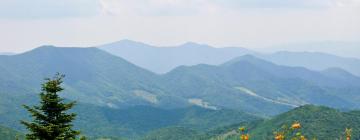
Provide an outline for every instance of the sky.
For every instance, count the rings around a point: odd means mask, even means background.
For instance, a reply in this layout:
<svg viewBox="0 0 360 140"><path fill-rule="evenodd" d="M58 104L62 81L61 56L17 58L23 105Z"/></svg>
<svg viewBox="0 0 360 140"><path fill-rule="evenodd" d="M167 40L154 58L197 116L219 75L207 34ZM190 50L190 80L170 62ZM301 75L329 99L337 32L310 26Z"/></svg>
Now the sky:
<svg viewBox="0 0 360 140"><path fill-rule="evenodd" d="M0 52L23 52L44 45L68 46L73 47L84 47L95 46L125 39L133 40L159 46L169 46L178 45L189 41L208 44L217 47L234 46L245 47L251 49L269 49L286 44L292 44L314 42L343 42L347 43L360 42L360 0L0 0ZM349 52L360 51L360 46L356 47L352 44L352 48L343 49ZM287 49L293 49L287 45ZM305 47L301 50L310 49Z"/></svg>

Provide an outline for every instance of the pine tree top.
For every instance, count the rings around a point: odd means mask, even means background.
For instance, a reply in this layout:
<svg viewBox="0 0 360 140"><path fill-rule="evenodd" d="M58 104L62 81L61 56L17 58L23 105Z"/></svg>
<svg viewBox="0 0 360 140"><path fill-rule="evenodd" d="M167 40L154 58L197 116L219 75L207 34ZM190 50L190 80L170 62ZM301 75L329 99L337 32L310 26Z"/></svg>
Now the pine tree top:
<svg viewBox="0 0 360 140"><path fill-rule="evenodd" d="M24 108L27 109L33 118L33 122L22 121L21 123L25 125L30 132L30 134L27 134L27 139L52 140L65 140L74 139L81 133L78 131L72 130L72 122L75 118L77 114L71 113L67 113L68 110L72 108L75 104L75 102L65 103L63 98L61 98L58 94L65 89L60 86L63 82L64 75L58 73L52 78L46 78L44 83L42 85L42 91L40 94L40 105L29 107L31 106L24 105Z"/></svg>

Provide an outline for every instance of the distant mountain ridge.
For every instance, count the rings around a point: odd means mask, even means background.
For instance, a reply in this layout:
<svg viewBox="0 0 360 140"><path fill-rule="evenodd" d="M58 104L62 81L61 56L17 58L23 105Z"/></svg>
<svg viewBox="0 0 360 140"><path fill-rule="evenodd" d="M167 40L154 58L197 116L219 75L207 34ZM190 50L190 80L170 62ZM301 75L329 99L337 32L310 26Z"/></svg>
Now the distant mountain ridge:
<svg viewBox="0 0 360 140"><path fill-rule="evenodd" d="M289 66L300 66L319 71L331 68L336 67L346 70L354 74L359 76L360 74L360 59L355 58L351 58L341 57L329 54L324 53L312 52L294 52L282 51L272 54L259 56L259 57L277 64Z"/></svg>
<svg viewBox="0 0 360 140"><path fill-rule="evenodd" d="M237 56L244 55L244 54L253 53L252 51L242 48L213 48L207 45L194 43L192 42L185 43L179 46L163 47L157 47L139 42L128 40L124 40L104 45L97 47L110 53L123 58L139 66L147 69L154 72L159 73L165 73L179 66L184 65L191 66L189 65L203 64L207 64L216 65L220 64Z"/></svg>
<svg viewBox="0 0 360 140"><path fill-rule="evenodd" d="M157 73L166 73L179 66L184 65L189 66L199 64L219 65L236 57L248 54L254 55L258 57L280 65L305 67L312 70L323 70L334 67L341 68L354 74L360 76L360 59L354 58L346 58L324 53L310 52L289 52L283 51L271 54L264 54L243 48L237 47L214 48L212 46L190 42L178 46L162 47L154 46L139 42L128 40L123 40L118 42L102 45L97 47L108 52L121 57L141 67Z"/></svg>
<svg viewBox="0 0 360 140"><path fill-rule="evenodd" d="M278 51L282 51L286 50L296 52L302 52L306 51L311 52L321 52L329 54L333 54L338 56L347 57L353 57L359 59L360 59L360 51L358 51L358 50L360 46L360 41L333 41L327 40L329 41L320 41L300 42L296 42L284 44L275 45L266 49L262 50L265 51L271 52Z"/></svg>

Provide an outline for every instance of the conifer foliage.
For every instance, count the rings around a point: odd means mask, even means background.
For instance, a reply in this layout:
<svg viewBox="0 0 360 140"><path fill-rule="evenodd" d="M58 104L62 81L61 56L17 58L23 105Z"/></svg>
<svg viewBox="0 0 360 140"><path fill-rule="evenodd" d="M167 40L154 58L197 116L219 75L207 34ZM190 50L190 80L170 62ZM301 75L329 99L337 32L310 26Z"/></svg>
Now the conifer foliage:
<svg viewBox="0 0 360 140"><path fill-rule="evenodd" d="M70 140L75 139L80 132L72 129L72 122L75 118L77 114L71 113L67 113L68 110L72 108L75 104L75 102L65 103L63 98L59 97L59 93L64 90L61 85L65 76L58 73L52 78L47 78L44 84L42 84L42 91L40 94L40 105L35 106L31 107L24 105L25 109L27 109L33 118L33 121L29 122L25 121L20 122L25 125L30 132L30 133L26 135L26 139L33 140Z"/></svg>

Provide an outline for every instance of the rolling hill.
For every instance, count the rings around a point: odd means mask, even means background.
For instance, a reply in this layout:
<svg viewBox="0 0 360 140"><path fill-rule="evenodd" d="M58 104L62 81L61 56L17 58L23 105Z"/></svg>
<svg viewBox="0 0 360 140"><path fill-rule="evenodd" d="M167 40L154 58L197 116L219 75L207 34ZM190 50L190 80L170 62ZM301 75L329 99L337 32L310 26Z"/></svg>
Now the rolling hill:
<svg viewBox="0 0 360 140"><path fill-rule="evenodd" d="M123 58L127 60L132 63L144 68L157 73L165 73L179 66L184 65L191 66L189 65L204 64L217 65L225 62L235 57L246 54L253 53L252 51L242 48L237 47L221 48L214 48L204 44L200 44L192 42L185 43L178 46L164 47L158 47L146 44L139 42L128 40L122 40L117 42L116 42L99 46L97 48L104 50L112 54Z"/></svg>
<svg viewBox="0 0 360 140"><path fill-rule="evenodd" d="M176 93L188 98L193 98L208 102L212 105L227 108L241 108L246 111L263 112L266 114L276 114L287 109L306 104L313 104L324 105L339 108L357 108L359 105L356 98L356 91L359 91L359 84L360 78L352 75L345 74L345 75L327 72L325 73L313 71L300 67L290 67L277 65L263 60L250 55L246 55L232 60L219 66L204 65L200 65L185 67L180 67L164 75L165 79L164 85L174 92L168 93ZM245 108L241 103L246 104Z"/></svg>
<svg viewBox="0 0 360 140"><path fill-rule="evenodd" d="M316 138L320 140L335 140L344 137L344 132L345 128L350 128L353 130L352 137L354 139L360 139L360 111L352 111L344 112L330 108L321 106L305 105L273 117L268 119L254 121L234 124L205 132L200 132L184 128L163 128L150 133L142 138L145 140L174 140L178 139L187 140L238 140L240 136L238 129L240 127L246 127L250 135L251 139L260 140L269 140L274 138L274 132L280 130L285 125L288 127L296 121L300 122L302 127L301 131L303 135L307 136L308 139Z"/></svg>
<svg viewBox="0 0 360 140"><path fill-rule="evenodd" d="M360 139L360 112L356 111L342 112L338 110L326 107L309 105L306 105L276 116L270 119L265 120L261 121L257 121L248 123L243 123L220 129L216 131L209 132L208 135L216 135L212 137L215 138L223 136L228 133L236 131L240 126L244 126L248 128L252 139L273 139L274 135L273 132L280 130L283 125L289 126L295 121L299 121L302 126L301 132L310 139L315 138L322 140L335 140L344 137L344 132L345 128L350 128L353 130L352 137L354 139ZM240 136L238 135L240 134L234 133L226 137L222 137L222 140L231 140Z"/></svg>
<svg viewBox="0 0 360 140"><path fill-rule="evenodd" d="M157 73L166 73L179 66L185 65L188 66L200 64L218 65L226 62L232 59L243 55L250 54L279 65L305 67L312 70L324 70L329 68L338 67L358 76L360 76L360 59L356 58L349 58L337 56L325 53L311 52L294 52L282 51L270 54L261 53L238 47L231 47L217 48L207 45L190 42L178 46L164 47L153 46L139 42L128 40L123 40L118 42L102 45L97 47L112 54L123 58L136 65ZM331 43L321 45L327 45L331 46Z"/></svg>
<svg viewBox="0 0 360 140"><path fill-rule="evenodd" d="M283 51L268 55L264 55L258 56L261 58L272 62L280 65L293 66L299 66L308 68L308 69L320 71L335 67L343 69L352 73L356 75L360 76L360 59L356 58L351 58L341 57L329 54L316 52L294 52Z"/></svg>
<svg viewBox="0 0 360 140"><path fill-rule="evenodd" d="M203 132L235 123L247 121L252 121L260 119L259 117L243 112L231 110L211 110L198 107L191 107L175 109L163 109L147 106L136 106L123 109L115 109L85 105L79 104L74 110L79 115L75 123L76 128L81 129L83 133L89 136L112 136L117 137L119 136L133 139L155 130L167 127L182 127L188 129L192 129L201 132Z"/></svg>
<svg viewBox="0 0 360 140"><path fill-rule="evenodd" d="M11 56L0 56L0 68L2 72L0 75L0 87L3 92L16 92L17 95L24 94L38 93L40 84L44 78L52 75L58 71L68 76L67 77L64 85L68 93L64 97L74 100L78 100L85 103L89 103L103 106L107 106L115 108L133 104L134 105L146 105L152 102L147 95L152 94L156 94L163 97L157 99L155 102L160 105L164 102L173 102L178 103L175 105L181 105L181 100L176 99L176 97L168 97L159 87L157 82L158 76L153 73L138 67L118 57L113 56L103 51L93 48L58 48L50 46L44 46L22 54ZM168 103L166 107L172 107Z"/></svg>

